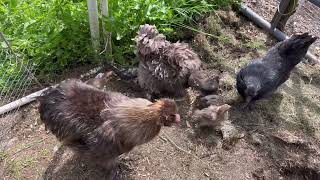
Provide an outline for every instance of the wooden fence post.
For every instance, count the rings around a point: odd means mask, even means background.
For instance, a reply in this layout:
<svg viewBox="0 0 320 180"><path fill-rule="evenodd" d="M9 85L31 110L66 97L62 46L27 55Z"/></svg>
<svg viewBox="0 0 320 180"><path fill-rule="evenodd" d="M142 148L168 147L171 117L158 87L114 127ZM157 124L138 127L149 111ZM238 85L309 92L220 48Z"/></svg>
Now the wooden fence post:
<svg viewBox="0 0 320 180"><path fill-rule="evenodd" d="M104 50L101 52L106 54L107 60L113 61L112 60L112 49L111 32L106 31L106 22L108 17L109 19L109 11L108 4L108 0L101 0L101 6L102 24L102 28L104 40L105 46L104 45Z"/></svg>
<svg viewBox="0 0 320 180"><path fill-rule="evenodd" d="M98 50L99 52L100 44L100 38L99 27L98 10L98 5L97 0L87 0L88 11L89 15L89 20L90 28L92 43L93 47L97 54Z"/></svg>
<svg viewBox="0 0 320 180"><path fill-rule="evenodd" d="M281 0L279 5L278 6L277 10L271 22L271 27L272 29L277 28L282 31L284 28L290 16L294 14L298 5L298 0Z"/></svg>

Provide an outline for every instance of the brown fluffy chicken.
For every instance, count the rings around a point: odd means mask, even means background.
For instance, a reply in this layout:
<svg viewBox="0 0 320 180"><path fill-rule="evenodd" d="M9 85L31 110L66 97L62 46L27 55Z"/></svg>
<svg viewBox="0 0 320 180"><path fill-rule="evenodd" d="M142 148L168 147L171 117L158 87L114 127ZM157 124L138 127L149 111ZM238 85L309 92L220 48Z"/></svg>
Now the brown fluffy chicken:
<svg viewBox="0 0 320 180"><path fill-rule="evenodd" d="M180 97L185 96L185 88L189 86L188 81L191 74L201 69L202 63L197 54L185 43L175 42L177 43L171 43L167 41L164 35L159 33L155 26L147 24L142 26L136 39L137 43L137 53L139 58L138 79L139 85L147 91L151 97L158 97L161 95ZM195 87L200 89L203 87Z"/></svg>
<svg viewBox="0 0 320 180"><path fill-rule="evenodd" d="M92 162L96 163L102 167L106 168L113 164L114 160L120 155L128 152L136 146L149 142L158 134L162 126L170 126L174 123L178 123L180 119L176 104L173 100L165 99L160 100L153 103L145 99L139 98L131 98L116 92L105 92L86 84L79 80L73 79L62 82L58 87L49 89L38 99L40 103L39 110L41 119L49 130L62 142L80 154L82 158L87 158Z"/></svg>

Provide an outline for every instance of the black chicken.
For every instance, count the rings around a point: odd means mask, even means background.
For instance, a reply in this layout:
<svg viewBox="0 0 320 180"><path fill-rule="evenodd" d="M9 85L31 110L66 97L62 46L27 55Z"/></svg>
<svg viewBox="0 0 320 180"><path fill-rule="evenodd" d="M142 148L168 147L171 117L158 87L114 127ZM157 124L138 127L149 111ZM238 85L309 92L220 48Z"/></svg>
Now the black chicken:
<svg viewBox="0 0 320 180"><path fill-rule="evenodd" d="M237 75L237 81L236 86L238 91L241 96L245 99L246 103L244 107L248 106L252 102L258 100L265 97L273 92L282 84L289 78L291 70L299 63L302 61L308 50L311 44L316 41L317 37L313 37L307 33L305 33L298 35L294 35L288 39L278 43L273 47L269 50L265 57L255 60L240 70L240 71Z"/></svg>

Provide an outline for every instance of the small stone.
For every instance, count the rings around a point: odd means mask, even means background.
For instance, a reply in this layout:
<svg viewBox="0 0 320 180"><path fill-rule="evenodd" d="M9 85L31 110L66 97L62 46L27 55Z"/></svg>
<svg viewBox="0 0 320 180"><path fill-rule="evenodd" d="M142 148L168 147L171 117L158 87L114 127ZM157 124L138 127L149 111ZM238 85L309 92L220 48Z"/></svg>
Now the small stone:
<svg viewBox="0 0 320 180"><path fill-rule="evenodd" d="M34 126L37 126L38 124L38 119L36 119L34 123Z"/></svg>
<svg viewBox="0 0 320 180"><path fill-rule="evenodd" d="M56 153L58 151L59 147L57 144L55 147L54 145L53 152L54 153Z"/></svg>
<svg viewBox="0 0 320 180"><path fill-rule="evenodd" d="M262 143L262 141L263 135L256 133L255 133L251 135L252 140L254 144L259 145L263 144Z"/></svg>
<svg viewBox="0 0 320 180"><path fill-rule="evenodd" d="M45 125L44 124L40 126L39 129L40 131L44 131L45 129Z"/></svg>

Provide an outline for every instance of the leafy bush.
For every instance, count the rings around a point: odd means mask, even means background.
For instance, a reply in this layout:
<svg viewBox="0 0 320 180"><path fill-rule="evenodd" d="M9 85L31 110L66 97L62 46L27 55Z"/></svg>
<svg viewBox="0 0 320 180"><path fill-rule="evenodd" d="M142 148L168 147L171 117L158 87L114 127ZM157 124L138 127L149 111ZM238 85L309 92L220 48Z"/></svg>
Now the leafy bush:
<svg viewBox="0 0 320 180"><path fill-rule="evenodd" d="M114 50L114 59L121 64L130 64L135 62L131 60L134 58L133 50L134 52L134 43L131 38L135 37L140 25L147 23L156 25L159 31L165 34L169 39L175 36L174 28L193 24L194 19L216 9L240 2L239 0L174 0L176 1L168 0L115 0L110 2L111 16L107 25L108 30L113 33L112 35Z"/></svg>
<svg viewBox="0 0 320 180"><path fill-rule="evenodd" d="M14 50L19 53L25 55L25 58L31 59L34 64L37 65L41 73L56 72L64 68L69 65L79 63L86 62L86 57L90 56L91 52L90 47L90 35L88 25L88 19L85 1L78 2L74 2L66 0L49 0L45 1L41 0L4 0L0 7L0 20L0 25L1 29L10 41Z"/></svg>
<svg viewBox="0 0 320 180"><path fill-rule="evenodd" d="M67 67L81 63L92 63L93 57L93 53L91 46L87 7L87 0L2 0L0 3L0 29L6 36L12 44L12 48L26 59L31 61L37 68L39 74L53 74L62 70ZM156 25L160 31L166 35L169 39L175 36L174 28L189 25L193 23L195 18L218 8L238 2L240 0L134 0L109 0L110 18L107 19L106 29L112 32L112 41L114 53L114 59L122 65L134 63L134 41L131 39L135 37L140 25L147 23ZM3 72L8 66L1 62L0 71ZM13 68L12 73L14 73L14 65L9 66Z"/></svg>

